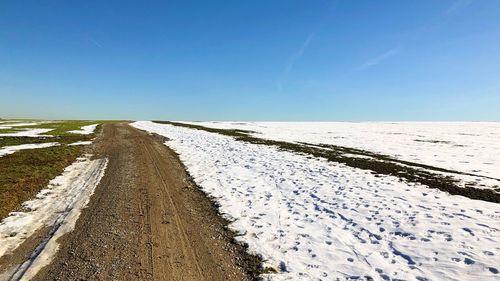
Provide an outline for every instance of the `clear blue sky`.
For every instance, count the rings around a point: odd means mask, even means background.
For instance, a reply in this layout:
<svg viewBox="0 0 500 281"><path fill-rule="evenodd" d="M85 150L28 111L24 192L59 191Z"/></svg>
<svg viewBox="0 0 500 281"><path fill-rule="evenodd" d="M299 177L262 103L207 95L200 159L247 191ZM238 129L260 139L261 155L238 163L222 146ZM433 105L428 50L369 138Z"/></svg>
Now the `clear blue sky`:
<svg viewBox="0 0 500 281"><path fill-rule="evenodd" d="M0 0L0 117L46 118L212 120L500 120L500 0L476 0L320 1L268 0L246 1L68 1Z"/></svg>

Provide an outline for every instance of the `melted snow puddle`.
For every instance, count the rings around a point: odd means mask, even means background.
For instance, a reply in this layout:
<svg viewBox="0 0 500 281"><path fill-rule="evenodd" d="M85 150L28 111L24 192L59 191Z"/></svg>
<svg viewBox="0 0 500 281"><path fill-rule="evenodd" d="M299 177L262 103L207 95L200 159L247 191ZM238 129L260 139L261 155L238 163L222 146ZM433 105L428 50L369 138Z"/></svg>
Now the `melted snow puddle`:
<svg viewBox="0 0 500 281"><path fill-rule="evenodd" d="M80 158L65 169L63 173L52 180L47 187L39 192L34 199L23 203L23 207L28 210L24 212L14 212L0 223L0 257L11 253L28 238L41 228L47 226L52 227L48 237L44 239L32 254L28 260L7 272L0 273L0 280L29 280L42 268L50 263L59 246L56 239L73 230L81 211L87 204L97 185L104 174L108 161L107 159L90 160L90 154Z"/></svg>
<svg viewBox="0 0 500 281"><path fill-rule="evenodd" d="M46 148L58 145L60 145L56 142L52 142L50 143L27 144L17 145L11 146L7 146L0 148L0 157L10 154L12 154L20 150L29 149Z"/></svg>

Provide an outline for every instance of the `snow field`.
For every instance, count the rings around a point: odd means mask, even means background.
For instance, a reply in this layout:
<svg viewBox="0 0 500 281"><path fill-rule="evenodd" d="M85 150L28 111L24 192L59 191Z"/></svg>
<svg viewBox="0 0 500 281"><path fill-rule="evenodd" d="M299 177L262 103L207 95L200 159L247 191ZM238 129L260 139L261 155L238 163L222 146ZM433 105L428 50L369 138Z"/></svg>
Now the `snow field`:
<svg viewBox="0 0 500 281"><path fill-rule="evenodd" d="M292 142L303 142L315 144L331 144L361 149L392 156L402 160L463 172L481 175L500 179L500 127L500 123L496 122L183 122L189 124L196 124L209 127L225 129L237 129L254 131L254 137Z"/></svg>
<svg viewBox="0 0 500 281"><path fill-rule="evenodd" d="M251 252L261 254L266 260L266 264L278 270L278 274L265 275L270 280L329 280L339 278L371 276L377 280L389 278L429 280L462 280L466 279L497 280L500 261L500 205L451 195L441 191L403 182L394 177L373 175L372 173L319 159L278 150L273 147L244 143L221 135L163 124L142 121L131 124L137 128L169 137L167 144L177 152L197 184L220 204L220 211L234 222L229 226L243 235L238 238L248 244Z"/></svg>

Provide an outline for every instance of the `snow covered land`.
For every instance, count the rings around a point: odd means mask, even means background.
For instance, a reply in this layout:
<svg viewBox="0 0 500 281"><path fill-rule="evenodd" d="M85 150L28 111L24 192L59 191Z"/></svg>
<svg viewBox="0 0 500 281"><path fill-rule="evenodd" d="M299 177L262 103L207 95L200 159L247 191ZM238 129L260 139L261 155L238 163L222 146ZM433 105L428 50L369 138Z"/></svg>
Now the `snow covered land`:
<svg viewBox="0 0 500 281"><path fill-rule="evenodd" d="M271 146L251 144L213 133L169 125L141 121L132 124L137 128L168 137L167 144L177 152L197 184L220 204L220 211L232 221L230 227L242 234L239 239L248 244L251 252L262 255L267 266L275 268L279 273L263 276L271 280L331 280L369 276L377 280L401 279L412 280L498 280L500 267L500 205L456 196L420 185L407 183L392 176L376 175L370 172L321 159L279 150ZM494 142L500 132L499 125L488 123L449 128L441 124L414 125L369 123L280 124L246 123L242 125L233 124L226 127L258 131L260 137L316 143L331 143L378 151L406 159L467 171L498 177L499 142ZM454 158L466 159L468 153L475 153L465 164ZM429 143L434 140L454 143Z"/></svg>
<svg viewBox="0 0 500 281"><path fill-rule="evenodd" d="M99 124L93 124L91 125L84 126L79 130L75 130L67 131L70 133L79 134L88 135L93 133L98 125Z"/></svg>
<svg viewBox="0 0 500 281"><path fill-rule="evenodd" d="M28 280L35 275L38 270L50 262L58 248L57 239L67 233L72 231L81 211L87 204L95 188L104 174L107 163L107 159L90 160L90 155L82 157L66 168L63 174L52 180L47 187L39 192L34 199L23 203L23 207L27 210L22 212L14 212L0 222L0 257L9 254L37 231L45 227L50 227L50 238L43 241L32 255L25 263L15 266L0 276L0 280Z"/></svg>
<svg viewBox="0 0 500 281"><path fill-rule="evenodd" d="M391 156L397 159L480 176L478 177L454 174L448 175L464 182L476 182L486 188L497 188L500 184L500 123L496 122L184 122L213 128L228 129L236 129L252 131L251 135L261 138L282 141L337 145L360 149Z"/></svg>

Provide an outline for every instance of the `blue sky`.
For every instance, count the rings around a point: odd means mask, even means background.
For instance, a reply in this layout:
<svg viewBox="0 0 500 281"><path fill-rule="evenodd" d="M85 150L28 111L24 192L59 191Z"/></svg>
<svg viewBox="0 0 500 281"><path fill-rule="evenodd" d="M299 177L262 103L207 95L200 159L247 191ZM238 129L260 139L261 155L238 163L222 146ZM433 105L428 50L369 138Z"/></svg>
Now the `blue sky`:
<svg viewBox="0 0 500 281"><path fill-rule="evenodd" d="M500 0L310 1L273 1L267 0L245 1L21 1L0 1L0 117L110 119L234 120L500 120Z"/></svg>

